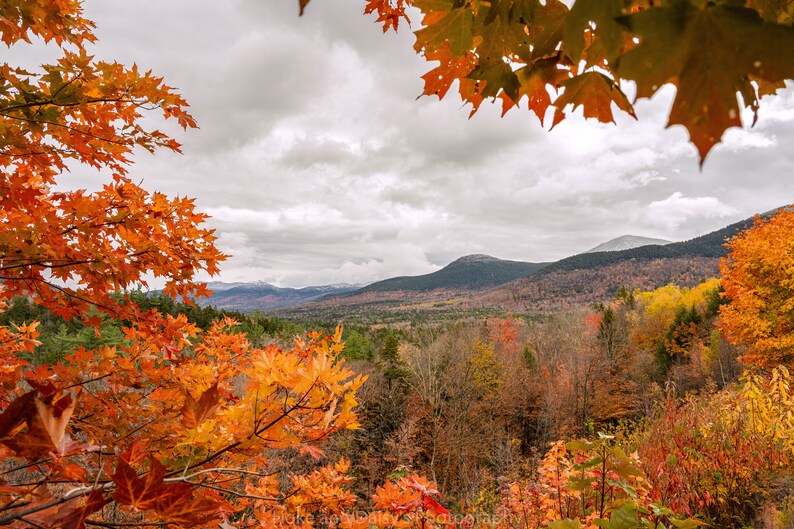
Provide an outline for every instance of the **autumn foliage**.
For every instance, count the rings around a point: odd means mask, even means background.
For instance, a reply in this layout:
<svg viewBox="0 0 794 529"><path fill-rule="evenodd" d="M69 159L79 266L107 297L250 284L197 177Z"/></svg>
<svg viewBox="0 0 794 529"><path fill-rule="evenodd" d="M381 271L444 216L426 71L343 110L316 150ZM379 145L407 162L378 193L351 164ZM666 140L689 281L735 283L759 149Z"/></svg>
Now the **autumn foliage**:
<svg viewBox="0 0 794 529"><path fill-rule="evenodd" d="M83 19L80 2L20 1L2 5L0 35L8 47L36 36L63 48L63 56L54 64L44 65L35 73L4 63L0 66L0 204L3 224L7 227L0 236L0 276L5 287L4 300L23 293L65 317L80 316L91 306L109 313L134 312L134 306L126 304L125 309L111 294L154 277L164 279L167 293L186 297L203 294L203 287L189 281L201 269L213 274L224 256L214 247L212 231L200 226L206 217L195 210L192 200L148 192L124 176L134 148L179 150L179 143L157 130L148 129L141 121L141 109L158 109L164 117L174 119L184 128L196 126L183 99L158 76L119 64L96 61L83 48L95 39L90 21ZM112 179L97 193L56 188L58 176L76 165L111 171Z"/></svg>
<svg viewBox="0 0 794 529"><path fill-rule="evenodd" d="M124 176L134 148L179 150L178 142L142 123L142 109L156 110L186 128L195 126L183 98L150 72L94 60L83 47L94 40L92 23L83 17L81 2L20 1L0 5L0 35L7 46L36 37L59 46L64 53L57 62L32 73L5 63L0 66L0 220L4 227L0 239L0 302L4 309L15 296L24 296L65 320L79 320L97 329L107 317L124 327L121 344L63 353L57 363L44 363L37 357L38 321L0 328L2 408L0 415L0 451L2 466L0 525L82 528L86 523L199 525L248 512L252 521L293 513L296 520L307 513L336 510L351 498L343 493L345 462L304 473L284 473L270 459L280 450L320 457L315 444L337 430L356 427L354 391L363 382L338 362L340 333L326 339L314 334L288 348L254 348L227 318L203 332L184 317L142 310L125 291L156 277L165 283L164 294L187 299L207 291L192 279L199 270L214 274L224 257L215 247L212 231L201 226L206 216L195 211L192 200L150 193ZM109 170L111 179L100 191L66 190L57 186L60 174L89 168Z"/></svg>
<svg viewBox="0 0 794 529"><path fill-rule="evenodd" d="M565 529L597 527L612 529L623 527L665 527L692 528L707 524L694 519L677 518L672 511L651 500L652 487L642 470L638 454L628 454L608 436L601 434L595 441L556 442L552 445L539 466L536 479L505 484L500 495L501 501L497 511L501 516L494 529L527 529L545 527Z"/></svg>
<svg viewBox="0 0 794 529"><path fill-rule="evenodd" d="M341 326L329 333L311 332L277 343L242 331L241 322L227 316L200 327L183 313L146 309L131 289L155 278L164 283L163 295L186 302L207 292L195 279L197 272L215 273L224 258L190 199L148 192L124 176L135 148L180 150L175 140L145 125L141 111L153 110L189 129L195 125L182 98L153 73L92 59L84 47L96 38L79 1L13 0L0 4L0 38L8 47L37 37L62 49L61 59L34 72L0 64L0 315L30 301L51 319L94 331L95 341L43 356L41 322L22 317L0 328L0 525L41 529L98 527L254 527L370 529L492 528L689 528L702 525L701 516L732 527L750 520L762 472L789 470L794 446L789 372L784 368L746 377L740 386L680 403L671 387L668 400L630 435L616 427L653 405L653 351L660 346L676 366L714 384L701 367L721 342L712 332L714 281L686 291L671 287L645 294L625 291L613 303L528 324L516 318L491 318L477 325L455 324L426 342L403 343L390 328L371 374L385 383L364 389L365 376L344 359ZM558 2L449 2L445 0L373 0L366 6L387 29L396 28L412 4L424 12L417 49L443 66L426 78L429 92L443 96L456 79L463 98L476 108L485 97L501 97L507 109L525 98L542 120L549 105L557 105L556 123L565 105L585 105L585 114L612 120L610 101L632 113L615 75L638 68L657 52L650 21L663 33L729 26L754 39L760 31L779 48L789 45L787 8L774 2L742 7L673 1L651 8L630 2L577 2L571 10ZM767 366L790 361L790 213L783 212L731 241L732 255L723 267L726 298L722 327L731 339L748 347L747 361ZM757 52L737 53L726 89L734 100L720 111L736 109L735 89L750 97L789 75L789 58ZM674 69L697 56L682 48L674 53L660 84L675 79L680 89L674 112L691 111L691 79ZM64 171L107 170L109 180L98 191L66 190L58 185ZM703 155L723 131L708 120L691 128ZM363 437L357 406L367 397L361 416L386 420L377 439ZM361 494L359 479L369 465L381 473L369 477L371 494ZM616 428L623 437L596 433L595 425ZM453 511L444 505L449 490L461 500ZM119 338L105 342L102 333L111 323ZM566 88L553 102L546 85ZM414 466L429 472L439 483L416 474ZM636 80L650 83L650 74L639 72ZM367 448L368 462L354 448ZM670 16L683 23L670 29ZM590 437L566 443L558 438Z"/></svg>
<svg viewBox="0 0 794 529"><path fill-rule="evenodd" d="M788 370L782 367L774 370L771 376L747 375L738 389L700 398L690 397L681 402L669 397L664 403L659 414L640 435L639 448L645 470L653 486L650 490L651 498L683 514L702 513L718 527L744 526L752 520L759 505L769 493L772 478L791 468L794 452L794 426L791 415L792 398L790 387L791 379Z"/></svg>
<svg viewBox="0 0 794 529"><path fill-rule="evenodd" d="M729 242L730 255L721 262L722 282L726 299L731 302L721 309L721 328L728 338L735 343L747 346L747 351L743 357L746 363L768 367L773 367L779 364L794 366L794 273L794 212L786 208L767 218L757 218L752 228L732 238Z"/></svg>
<svg viewBox="0 0 794 529"><path fill-rule="evenodd" d="M577 0L573 2L530 0L367 0L366 13L376 12L384 30L397 29L400 18L407 21L406 5L411 5L423 14L414 45L415 51L437 65L424 75L424 94L443 98L456 81L460 99L471 107L473 115L485 99L500 99L504 113L523 104L542 122L550 118L553 126L561 122L570 110L582 107L585 117L614 123L613 106L636 119L629 93L634 92L635 99L651 97L669 83L677 88L667 124L685 126L702 161L730 127L741 127L743 109L750 109L757 120L760 98L784 88L784 80L794 79L794 59L785 51L794 47L794 8L790 2L663 0ZM633 81L637 91L625 87L625 80ZM309 0L299 0L303 9Z"/></svg>

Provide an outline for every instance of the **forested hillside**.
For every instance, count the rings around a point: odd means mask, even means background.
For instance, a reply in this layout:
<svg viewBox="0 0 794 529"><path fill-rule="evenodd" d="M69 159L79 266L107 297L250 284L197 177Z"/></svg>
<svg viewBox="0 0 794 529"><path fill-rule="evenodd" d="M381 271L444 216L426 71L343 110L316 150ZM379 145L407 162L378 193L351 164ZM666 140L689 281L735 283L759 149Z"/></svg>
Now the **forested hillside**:
<svg viewBox="0 0 794 529"><path fill-rule="evenodd" d="M754 219L747 219L688 241L661 245L649 245L626 250L578 254L553 263L533 264L502 261L491 258L469 260L463 258L434 273L423 276L388 279L344 295L322 298L315 302L287 308L278 312L286 317L302 317L334 314L359 317L364 313L374 313L386 311L410 313L431 311L479 310L532 312L574 307L608 301L622 288L649 290L671 283L691 287L718 274L719 259L727 254L725 244L729 238L752 225ZM480 289L473 289L472 285L481 285Z"/></svg>
<svg viewBox="0 0 794 529"><path fill-rule="evenodd" d="M545 267L548 263L533 263L503 260L484 255L469 255L458 259L436 272L420 276L400 277L392 278L377 282L355 291L351 295L364 294L370 292L453 290L463 292L487 289L530 274Z"/></svg>
<svg viewBox="0 0 794 529"><path fill-rule="evenodd" d="M631 260L638 262L663 259L702 258L719 258L728 254L725 245L726 241L741 231L745 230L753 224L753 219L746 219L721 229L684 242L679 242L662 245L648 245L636 248L614 252L602 252L578 254L550 264L540 275L562 270L582 270L593 269Z"/></svg>
<svg viewBox="0 0 794 529"><path fill-rule="evenodd" d="M203 306L211 306L220 309L247 311L270 309L309 302L327 296L344 294L356 290L360 287L353 285L330 285L313 287L295 288L278 287L262 282L250 282L252 283L232 284L227 288L222 284L210 284L206 285L214 292L212 296L195 300Z"/></svg>

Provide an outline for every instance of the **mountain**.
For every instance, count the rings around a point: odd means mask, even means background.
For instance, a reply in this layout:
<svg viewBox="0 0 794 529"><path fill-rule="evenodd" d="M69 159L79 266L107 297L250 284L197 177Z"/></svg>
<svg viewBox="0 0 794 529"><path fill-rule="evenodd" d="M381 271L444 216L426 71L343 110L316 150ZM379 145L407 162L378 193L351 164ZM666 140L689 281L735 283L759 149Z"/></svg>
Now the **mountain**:
<svg viewBox="0 0 794 529"><path fill-rule="evenodd" d="M666 245L672 242L664 239L659 239L630 235L623 235L603 243L583 253L589 253L615 251L627 250L650 245Z"/></svg>
<svg viewBox="0 0 794 529"><path fill-rule="evenodd" d="M486 256L467 256L434 273L421 276L388 279L334 298L326 297L313 302L278 311L284 316L331 315L336 319L355 318L377 320L387 313L397 319L421 312L432 311L454 312L504 310L530 312L561 309L611 300L620 288L650 290L671 283L683 286L692 286L719 273L718 266L720 258L726 255L725 243L727 239L752 225L754 219L747 219L688 241L663 244L653 244L622 250L589 252L572 256L553 263L523 263L520 272L507 262ZM505 277L495 270L523 273L522 277L498 284Z"/></svg>
<svg viewBox="0 0 794 529"><path fill-rule="evenodd" d="M246 311L261 309L270 309L300 304L312 301L328 295L344 294L359 289L362 285L341 284L303 287L305 288L288 288L278 287L262 281L243 283L233 283L213 282L207 283L207 287L214 292L210 299L203 299L198 302L203 306L210 305L220 309L228 309Z"/></svg>
<svg viewBox="0 0 794 529"><path fill-rule="evenodd" d="M671 243L667 241L626 236L598 246L591 251L569 257L553 263L534 263L502 260L486 255L467 255L430 274L391 278L363 287L348 285L299 289L282 289L265 284L245 285L218 291L209 302L213 305L244 310L272 308L283 316L316 316L322 314L341 319L352 316L372 319L388 310L399 318L422 311L506 310L531 312L556 309L608 301L620 288L649 290L671 283L689 287L719 273L718 266L720 258L726 255L725 241L753 224L754 219L747 219L691 240ZM619 245L643 242L641 246L621 250Z"/></svg>
<svg viewBox="0 0 794 529"><path fill-rule="evenodd" d="M459 258L440 270L426 275L396 277L373 283L352 293L361 294L372 292L385 292L408 291L423 292L440 289L471 290L484 290L530 274L544 267L548 263L533 263L518 261L502 260L488 255L476 254Z"/></svg>
<svg viewBox="0 0 794 529"><path fill-rule="evenodd" d="M693 286L706 278L718 275L719 259L727 254L725 243L728 238L752 226L754 219L747 219L688 241L659 245L650 245L625 250L585 253L566 258L551 264L531 275L505 284L470 300L470 306L508 308L514 310L545 310L605 301L611 298L620 288L649 290L671 283L681 286Z"/></svg>

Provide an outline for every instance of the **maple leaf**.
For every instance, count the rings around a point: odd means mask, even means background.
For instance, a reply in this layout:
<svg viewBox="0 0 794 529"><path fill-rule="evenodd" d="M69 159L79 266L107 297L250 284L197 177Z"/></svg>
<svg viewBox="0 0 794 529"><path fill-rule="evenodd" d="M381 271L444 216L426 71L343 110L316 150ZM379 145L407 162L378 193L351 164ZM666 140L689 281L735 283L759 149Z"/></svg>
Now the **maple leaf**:
<svg viewBox="0 0 794 529"><path fill-rule="evenodd" d="M306 8L310 1L311 0L298 0L299 4L299 13L301 17L304 13Z"/></svg>
<svg viewBox="0 0 794 529"><path fill-rule="evenodd" d="M205 420L211 417L218 409L220 405L220 397L218 391L218 383L216 382L202 393L198 400L195 400L189 392L185 390L185 402L181 410L181 415L184 423L187 428L192 429L196 428Z"/></svg>
<svg viewBox="0 0 794 529"><path fill-rule="evenodd" d="M439 61L439 66L431 70L422 76L425 82L424 95L436 95L440 100L444 97L455 80L468 76L476 66L477 62L476 56L472 53L468 53L462 56L452 56L449 50L449 45L445 43L446 44L434 51L425 53L428 60Z"/></svg>
<svg viewBox="0 0 794 529"><path fill-rule="evenodd" d="M626 97L613 80L598 72L588 72L562 82L565 91L554 101L554 105L557 109L554 119L553 126L557 125L565 117L561 110L570 104L575 108L582 105L585 118L595 118L604 123L615 122L611 107L612 102L636 119L633 108Z"/></svg>
<svg viewBox="0 0 794 529"><path fill-rule="evenodd" d="M119 453L116 455L130 465L133 466L139 465L143 463L147 457L148 453L148 446L139 441L135 441L128 450Z"/></svg>
<svg viewBox="0 0 794 529"><path fill-rule="evenodd" d="M566 52L575 64L581 59L585 49L585 36L587 32L595 31L601 45L610 61L618 54L622 41L623 27L615 20L623 14L623 10L627 3L626 0L576 0L565 18L564 29L564 43ZM590 27L591 22L595 24L595 30Z"/></svg>
<svg viewBox="0 0 794 529"><path fill-rule="evenodd" d="M543 124L548 107L552 104L552 102L548 87L560 88L571 75L569 70L559 68L556 58L541 59L521 68L515 72L520 84L520 96L526 96L528 100L528 108L534 113Z"/></svg>
<svg viewBox="0 0 794 529"><path fill-rule="evenodd" d="M437 515L448 515L449 511L438 502L430 496L424 496L423 501L423 505L425 509L432 512Z"/></svg>
<svg viewBox="0 0 794 529"><path fill-rule="evenodd" d="M0 417L0 434L4 437L3 442L19 454L34 458L40 457L53 453L60 455L66 455L95 450L99 448L73 441L65 430L78 401L67 392L56 391L49 383L17 399ZM28 428L21 432L23 422ZM30 383L36 387L35 382Z"/></svg>
<svg viewBox="0 0 794 529"><path fill-rule="evenodd" d="M435 51L446 44L452 56L461 56L470 51L473 45L473 35L472 31L473 17L471 9L467 6L451 9L447 12L432 12L424 19L425 27L415 32L416 37L415 50ZM414 4L421 8L421 2L414 2Z"/></svg>
<svg viewBox="0 0 794 529"><path fill-rule="evenodd" d="M43 429L47 436L48 440L53 446L58 447L64 439L66 432L66 427L76 406L77 400L67 393L46 398L37 398L34 402L36 409L35 419L31 427L32 429L39 426Z"/></svg>
<svg viewBox="0 0 794 529"><path fill-rule="evenodd" d="M375 23L383 22L383 32L385 33L391 28L396 32L399 27L399 22L401 18L405 19L407 23L411 24L405 12L405 6L408 0L369 0L364 10L365 15L375 12L379 13Z"/></svg>
<svg viewBox="0 0 794 529"><path fill-rule="evenodd" d="M664 7L651 9L619 20L640 37L640 44L620 58L616 68L619 75L637 82L637 97L649 97L668 82L678 87L667 126L679 124L685 126L700 155L701 164L709 152L720 140L728 128L741 126L741 112L736 93L753 94L757 91L751 84L751 77L775 83L794 76L794 55L788 52L794 48L794 29L765 21L752 9L707 4L701 9L684 0L677 0Z"/></svg>
<svg viewBox="0 0 794 529"><path fill-rule="evenodd" d="M13 400L5 410L0 415L0 441L4 441L9 438L13 438L18 431L26 422L28 416L32 411L37 391L33 390Z"/></svg>
<svg viewBox="0 0 794 529"><path fill-rule="evenodd" d="M535 9L532 24L527 26L526 30L532 42L532 54L535 59L545 58L557 53L557 49L563 38L566 15L570 9L559 0L547 0L544 5L540 5Z"/></svg>
<svg viewBox="0 0 794 529"><path fill-rule="evenodd" d="M318 460L322 458L325 453L320 449L315 446L307 444L303 444L300 448L299 453L302 455L309 455L313 458Z"/></svg>
<svg viewBox="0 0 794 529"><path fill-rule="evenodd" d="M80 482L87 483L87 472L85 469L74 463L70 463L63 466L59 471L60 476L64 478L72 481L76 481Z"/></svg>
<svg viewBox="0 0 794 529"><path fill-rule="evenodd" d="M77 505L77 498L72 500L35 513L26 517L41 527L65 529L84 529L86 525L85 522L88 516L99 511L109 502L100 490L92 489L84 505Z"/></svg>
<svg viewBox="0 0 794 529"><path fill-rule="evenodd" d="M482 97L496 97L502 89L506 95L514 101L518 100L520 85L518 78L508 64L502 61L498 62L478 65L468 76L468 78L481 81L485 83L480 92Z"/></svg>
<svg viewBox="0 0 794 529"><path fill-rule="evenodd" d="M143 478L139 477L136 471L126 462L122 458L117 458L116 470L112 476L116 489L112 495L114 500L121 504L130 506L137 510L149 510L154 508L163 491L166 468L158 461L153 456L150 460L149 472L145 474Z"/></svg>
<svg viewBox="0 0 794 529"><path fill-rule="evenodd" d="M155 505L155 512L165 520L188 527L199 525L219 518L218 508L221 503L214 499L202 496L197 497L193 495L194 486L186 483L172 483L162 489Z"/></svg>

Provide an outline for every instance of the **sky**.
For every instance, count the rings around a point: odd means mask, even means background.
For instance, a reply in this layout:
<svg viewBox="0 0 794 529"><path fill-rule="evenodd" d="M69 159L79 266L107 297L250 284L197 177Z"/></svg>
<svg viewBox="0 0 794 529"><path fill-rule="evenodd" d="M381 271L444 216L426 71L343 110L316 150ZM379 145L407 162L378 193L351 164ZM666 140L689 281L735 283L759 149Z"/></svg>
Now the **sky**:
<svg viewBox="0 0 794 529"><path fill-rule="evenodd" d="M98 43L89 51L100 58L135 63L162 76L188 100L201 129L188 131L147 118L183 143L183 154L138 152L129 175L150 190L195 197L198 208L211 215L220 248L231 256L217 279L225 281L263 281L291 287L336 283L366 283L389 277L429 273L466 254L482 253L501 258L534 262L558 260L624 234L685 240L794 201L794 87L763 101L759 122L753 129L730 131L700 169L695 151L682 127L664 128L674 92L670 87L636 105L639 120L616 114L617 126L585 120L580 111L549 132L523 105L500 119L501 105L485 103L472 119L451 90L444 101L422 96L422 74L434 66L415 54L411 27L384 34L371 16L363 16L364 0L313 0L304 17L298 17L296 0L136 0L86 0L86 14L97 23ZM75 168L62 185L89 188L98 186L104 177ZM46 51L15 47L11 51L21 63L44 60Z"/></svg>

